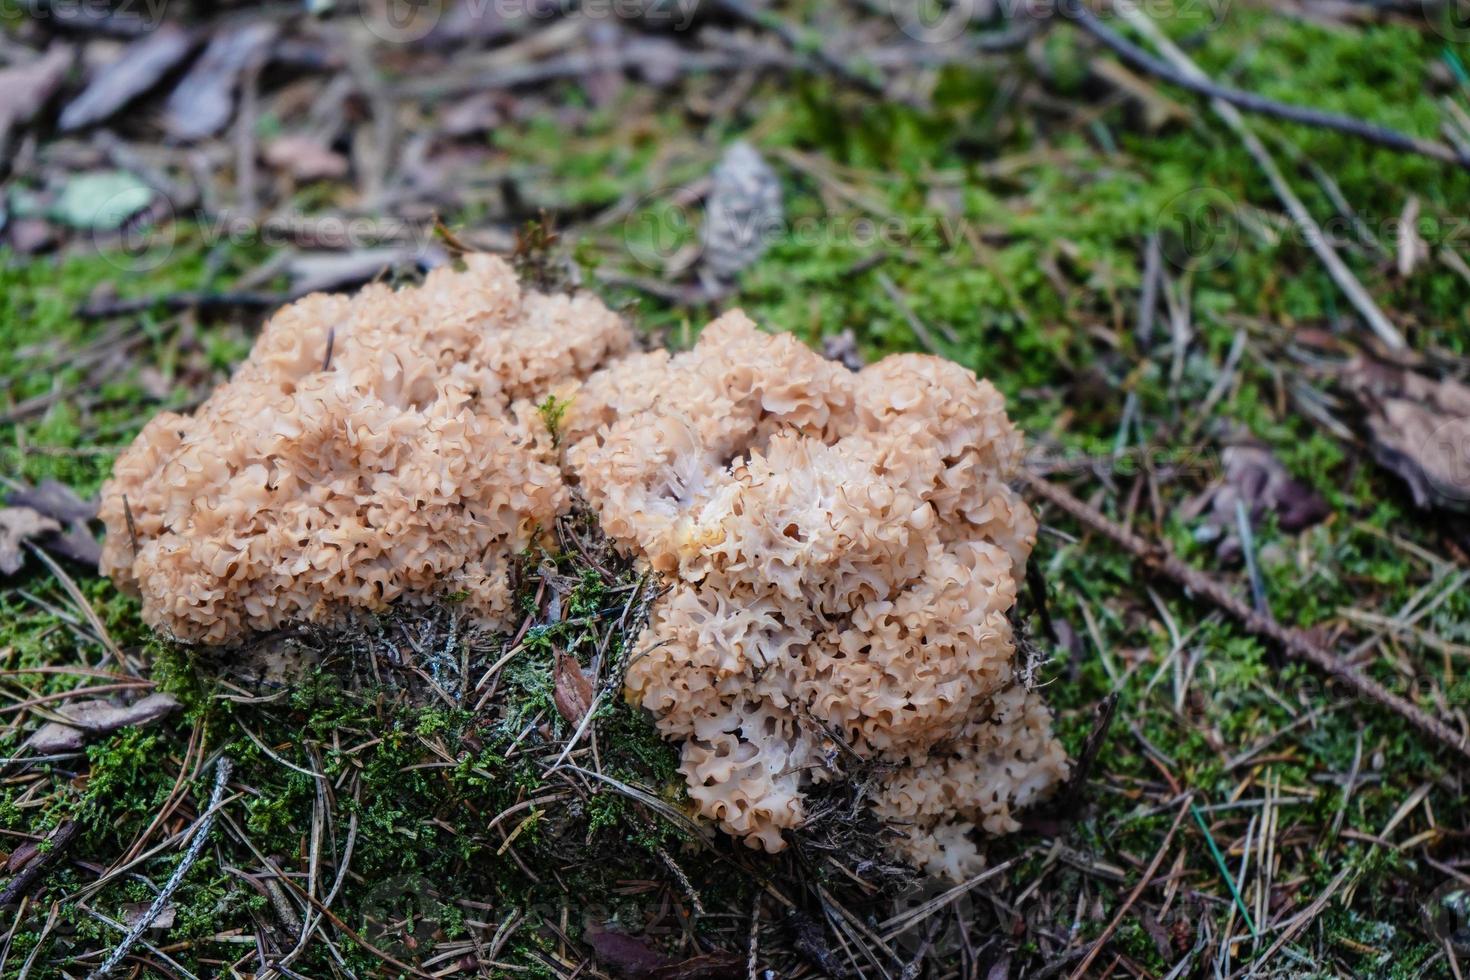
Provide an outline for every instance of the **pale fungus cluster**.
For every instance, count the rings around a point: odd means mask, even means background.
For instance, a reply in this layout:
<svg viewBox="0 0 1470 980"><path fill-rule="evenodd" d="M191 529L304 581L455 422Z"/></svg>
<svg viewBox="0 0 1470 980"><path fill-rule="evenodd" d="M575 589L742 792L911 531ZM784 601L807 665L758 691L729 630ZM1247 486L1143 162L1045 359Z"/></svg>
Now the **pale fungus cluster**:
<svg viewBox="0 0 1470 980"><path fill-rule="evenodd" d="M520 288L504 262L472 255L464 272L436 271L416 290L373 286L351 297L311 296L277 313L238 373L191 416L160 415L119 460L102 502L109 531L103 569L142 594L147 621L181 639L222 644L296 620L330 621L347 611L463 593L467 607L493 627L506 625L511 560L569 507L575 486L616 545L646 561L670 586L628 660L626 691L680 747L689 796L699 812L748 843L775 852L807 817L806 792L866 762L874 811L892 829L895 852L931 872L960 878L983 865L974 834L1017 830L1016 810L1045 797L1069 771L1045 704L1017 679L1009 613L1036 533L1034 517L1008 484L1023 446L996 389L939 357L900 354L854 372L732 311L709 325L692 351L631 353L629 330L593 296L553 297ZM567 404L556 446L536 405L552 393Z"/></svg>
<svg viewBox="0 0 1470 980"><path fill-rule="evenodd" d="M396 600L419 601L462 591L469 608L494 625L509 610L509 562L570 503L548 432L534 404L557 385L587 374L631 342L627 327L593 296L550 296L522 290L509 266L495 257L470 256L465 271L435 270L418 289L371 285L352 296L312 294L273 315L244 364L191 415L164 413L154 418L118 460L102 494L101 515L108 529L102 571L142 595L145 621L183 640L221 645L293 621L331 622L349 608L380 609Z"/></svg>

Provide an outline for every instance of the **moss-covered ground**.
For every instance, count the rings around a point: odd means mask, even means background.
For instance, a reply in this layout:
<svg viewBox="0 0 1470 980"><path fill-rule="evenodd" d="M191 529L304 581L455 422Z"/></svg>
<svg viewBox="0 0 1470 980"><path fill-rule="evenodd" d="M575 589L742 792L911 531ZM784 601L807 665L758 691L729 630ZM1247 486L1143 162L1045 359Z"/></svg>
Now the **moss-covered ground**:
<svg viewBox="0 0 1470 980"><path fill-rule="evenodd" d="M1309 629L1390 687L1462 727L1469 690L1470 599L1456 520L1416 509L1398 480L1373 461L1313 349L1354 350L1369 338L1237 139L1194 97L1144 80L1126 95L1098 74L1104 56L1071 27L1057 24L1023 52L944 69L927 112L879 102L823 77L764 79L736 103L697 77L682 103L633 85L611 107L590 108L569 88L565 115L507 122L490 139L531 206L569 214L562 238L592 285L666 343L688 345L712 309L653 297L626 283L663 274L661 260L694 235L670 201L737 136L757 146L783 179L787 227L723 302L816 344L851 329L865 357L931 346L997 383L1048 471L1115 518L1244 588L1240 565L1223 562L1180 508L1218 476L1222 446L1247 431L1328 501L1330 517L1295 535L1266 520L1254 540L1271 612ZM757 932L782 975L820 974L824 955L874 976L901 976L903 965L863 961L816 895L845 893L859 916L888 916L818 853L769 860L684 835L672 756L636 713L608 695L595 725L602 770L624 786L546 776L547 752L570 733L551 700L556 652L600 660L609 693L628 637L618 624L640 579L556 555L526 555L527 634L512 638L456 638L447 692L396 668L376 677L344 664L341 638L322 639L309 683L248 685L200 654L164 646L139 624L137 605L103 580L66 566L124 658L185 705L171 720L94 740L82 757L30 762L20 746L62 693L127 679L116 662L92 674L106 650L61 582L35 559L0 588L1 842L10 851L72 820L81 831L38 889L0 915L4 976L84 976L120 937L116 928L170 876L224 754L235 762L230 796L211 840L175 895L173 927L148 933L129 965L147 975L252 975L261 941L295 954L280 975L473 974L589 976L589 922L623 924L679 959L718 946L745 957L756 881L773 878ZM1158 853L1188 791L1199 810L1179 823L1152 881L1090 967L1096 975L1177 976L1454 976L1453 954L1421 916L1433 890L1470 872L1463 771L1392 715L1344 695L1060 515L1047 513L1036 558L1059 639L1042 636L1034 596L1019 613L1049 659L1044 673L1063 739L1076 752L1108 693L1121 701L1080 810L995 846L1018 865L968 896L969 940L941 943L928 969L981 976L1070 974ZM188 405L247 351L256 318L152 312L99 323L75 312L104 283L131 297L225 286L264 257L259 245L216 246L181 223L171 252L144 275L121 275L118 258L77 253L0 263L0 472L17 481L59 480L92 494L118 451L155 410ZM1332 223L1347 201L1372 238L1347 230L1342 254L1415 349L1462 368L1470 354L1469 283L1456 267L1470 202L1470 173L1319 130L1252 120L1312 213ZM1470 104L1457 46L1412 16L1319 24L1298 7L1149 8L1210 74L1239 86L1436 137L1448 105ZM1160 235L1166 283L1150 339L1135 328L1148 240ZM1397 221L1413 197L1431 256L1406 277L1396 269ZM1415 631L1389 634L1364 623L1434 599ZM512 646L487 709L459 696ZM547 621L542 582L556 579L575 614ZM100 343L124 350L102 384L88 354ZM408 628L442 641L453 609ZM1304 399L1342 417L1340 432L1303 412ZM484 216L444 215L452 228Z"/></svg>

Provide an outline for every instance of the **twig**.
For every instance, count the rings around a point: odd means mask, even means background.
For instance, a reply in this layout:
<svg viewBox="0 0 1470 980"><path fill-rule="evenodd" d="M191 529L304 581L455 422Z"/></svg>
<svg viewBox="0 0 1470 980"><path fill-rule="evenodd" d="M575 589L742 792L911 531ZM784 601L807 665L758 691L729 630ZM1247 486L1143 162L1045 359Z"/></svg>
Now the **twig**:
<svg viewBox="0 0 1470 980"><path fill-rule="evenodd" d="M883 85L826 50L825 46L814 39L809 40L794 26L764 9L757 9L743 0L716 0L715 6L734 18L775 34L797 55L809 54L819 63L845 82L870 95L881 96L886 94Z"/></svg>
<svg viewBox="0 0 1470 980"><path fill-rule="evenodd" d="M1153 56L1114 31L1101 21L1079 0L1060 0L1058 11L1134 67L1194 93L1225 102L1239 109L1299 124L1334 130L1397 151L1417 154L1470 169L1470 157L1450 146L1416 137L1345 115L1279 102L1258 94L1215 83L1196 71L1191 72L1176 61L1173 66Z"/></svg>
<svg viewBox="0 0 1470 980"><path fill-rule="evenodd" d="M1290 657L1308 663L1346 685L1353 692L1397 714L1417 730L1463 758L1470 759L1470 744L1452 728L1363 674L1347 662L1317 645L1302 632L1261 615L1213 578L1183 562L1163 544L1153 544L1122 527L1063 488L1023 470L1021 480L1038 495L1128 551L1154 571L1162 574L1193 594L1205 598L1233 617L1249 632L1276 642Z"/></svg>
<svg viewBox="0 0 1470 980"><path fill-rule="evenodd" d="M1254 978L1281 948L1294 939L1299 932L1313 921L1349 876L1356 870L1352 865L1343 868L1321 894L1301 913L1291 921L1272 944L1254 963L1246 976Z"/></svg>
<svg viewBox="0 0 1470 980"><path fill-rule="evenodd" d="M1213 110L1235 133L1266 175L1274 191L1333 280L1383 343L1392 350L1407 347L1405 340L1333 248L1326 235L1291 188L1267 149L1250 129L1234 104L1225 98L1215 97L1212 101ZM1188 56L1168 39L1147 16L1136 9L1131 0L1116 0L1115 9L1120 17L1149 37L1182 76L1192 79L1194 85L1214 87L1207 76ZM1081 10L1087 19L1077 19L1078 24L1090 22L1107 31L1077 0L1061 0L1061 9L1071 17L1073 10Z"/></svg>
<svg viewBox="0 0 1470 980"><path fill-rule="evenodd" d="M132 947L168 904L204 847L220 806L233 766L232 760L227 756L221 756L216 765L215 781L208 808L198 819L191 842L182 859L145 913L140 917L105 961L88 976L87 980L99 980L107 975L125 958Z"/></svg>
<svg viewBox="0 0 1470 980"><path fill-rule="evenodd" d="M273 308L297 298L291 293L245 292L199 293L191 292L117 300L85 304L76 309L77 316L84 319L96 319L133 315L161 308L173 312L192 310L249 309Z"/></svg>
<svg viewBox="0 0 1470 980"><path fill-rule="evenodd" d="M757 980L758 972L758 951L762 890L756 889L753 894L751 909L746 968L747 980Z"/></svg>
<svg viewBox="0 0 1470 980"><path fill-rule="evenodd" d="M49 867L64 854L78 833L79 827L75 822L68 820L59 825L46 840L45 845L11 880L0 894L0 908L13 904L29 893Z"/></svg>
<svg viewBox="0 0 1470 980"><path fill-rule="evenodd" d="M114 659L118 666L136 676L136 672L131 667L114 641L104 624L74 581L56 561L42 549L30 541L25 541L26 546L35 557L48 567L91 627L100 643Z"/></svg>
<svg viewBox="0 0 1470 980"><path fill-rule="evenodd" d="M915 312L891 277L880 270L875 273L876 281L890 300L899 310L915 335L928 352L935 354L943 353L941 349L925 323Z"/></svg>
<svg viewBox="0 0 1470 980"><path fill-rule="evenodd" d="M1070 975L1070 980L1077 980L1084 976L1093 961L1120 925L1128 912L1151 882L1169 849L1176 831L1192 804L1193 796L1188 794L1180 807L1164 840L1140 879L1098 938L1094 942L1087 954Z"/></svg>

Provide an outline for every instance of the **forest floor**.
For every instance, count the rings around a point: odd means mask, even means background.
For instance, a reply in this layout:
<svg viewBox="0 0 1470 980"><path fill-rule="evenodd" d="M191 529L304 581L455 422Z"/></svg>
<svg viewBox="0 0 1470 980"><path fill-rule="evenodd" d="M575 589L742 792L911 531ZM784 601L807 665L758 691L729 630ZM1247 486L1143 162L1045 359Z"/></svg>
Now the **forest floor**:
<svg viewBox="0 0 1470 980"><path fill-rule="evenodd" d="M925 31L883 4L662 5L465 3L397 23L348 5L41 4L5 15L0 130L8 159L0 266L0 470L13 503L62 514L95 494L117 453L156 411L194 406L243 357L268 310L307 289L413 279L462 241L483 249L567 256L591 287L659 342L685 347L716 311L740 305L758 322L850 359L929 349L994 381L1032 447L1026 465L1217 580L1461 733L1470 732L1470 493L1461 443L1435 472L1433 431L1400 432L1364 371L1413 370L1432 422L1470 368L1470 166L1315 127L1248 114L1246 139L1204 100L1120 57L1048 4L1005 16L976 1ZM222 658L162 642L141 625L137 603L86 567L86 541L9 549L22 568L0 581L0 844L8 856L0 914L0 977L89 976L179 871L180 883L118 969L148 976L904 977L1227 976L1459 977L1470 954L1470 837L1465 761L1138 564L1111 540L1040 500L1039 584L1018 610L1069 751L1081 752L1110 694L1117 708L1077 805L989 846L994 875L955 892L890 878L841 817L773 859L690 829L671 751L617 694L616 668L655 588L570 518L558 553L526 555L521 580L525 625L511 638L463 631L452 607ZM1139 9L1212 79L1268 98L1342 113L1444 146L1470 146L1470 31L1434 2L1156 0ZM716 276L699 238L711 171L737 139L755 148L779 179L784 214L734 275ZM70 702L151 694L176 698L175 711L39 754L30 738ZM592 737L562 759L572 730L555 705L557 651L603 665ZM1332 276L1281 191L1312 215L1361 296ZM1098 18L1151 51L1156 41L1101 6ZM1281 171L1273 188L1255 146Z"/></svg>

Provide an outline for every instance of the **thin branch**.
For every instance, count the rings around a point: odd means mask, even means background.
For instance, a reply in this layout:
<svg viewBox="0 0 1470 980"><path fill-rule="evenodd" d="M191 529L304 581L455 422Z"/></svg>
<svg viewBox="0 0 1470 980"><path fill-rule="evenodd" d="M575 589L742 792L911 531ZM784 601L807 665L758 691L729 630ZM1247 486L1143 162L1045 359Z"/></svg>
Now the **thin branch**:
<svg viewBox="0 0 1470 980"><path fill-rule="evenodd" d="M716 0L715 6L729 15L753 26L769 31L779 37L795 55L807 54L843 81L870 95L885 96L884 85L830 52L818 39L805 37L801 30L765 9L758 9L743 0Z"/></svg>
<svg viewBox="0 0 1470 980"><path fill-rule="evenodd" d="M1151 543L1110 519L1063 488L1027 471L1020 478L1031 490L1090 529L1110 539L1155 571L1170 579L1194 595L1212 602L1239 622L1249 632L1277 643L1291 658L1310 664L1338 681L1357 694L1397 714L1424 735L1465 759L1470 759L1470 746L1462 735L1412 703L1385 688L1341 658L1319 646L1302 631L1288 627L1255 611L1249 604L1236 597L1225 585L1181 560L1164 545Z"/></svg>
<svg viewBox="0 0 1470 980"><path fill-rule="evenodd" d="M1267 149L1247 124L1235 105L1223 98L1212 99L1212 108L1232 129L1266 175L1274 191L1333 280L1382 342L1391 349L1402 349L1407 346L1403 337L1337 253L1304 204L1292 189ZM1150 18L1136 8L1132 0L1116 0L1115 9L1120 17L1148 36L1180 73L1200 84L1212 84L1204 73L1191 59L1160 31ZM1060 0L1064 9L1078 5L1078 0Z"/></svg>
<svg viewBox="0 0 1470 980"><path fill-rule="evenodd" d="M0 894L0 908L12 905L30 892L51 865L65 853L75 838L80 828L75 822L68 820L59 825L46 840L45 846L15 875Z"/></svg>
<svg viewBox="0 0 1470 980"><path fill-rule="evenodd" d="M223 756L217 761L215 780L208 808L198 819L192 840L181 861L147 910L128 931L120 943L100 966L88 976L87 980L100 980L108 975L128 954L132 947L151 926L167 905L204 847L220 806L233 766L229 756Z"/></svg>
<svg viewBox="0 0 1470 980"><path fill-rule="evenodd" d="M1150 863L1140 879L1081 962L1070 975L1070 980L1079 980L1084 977L1095 958L1116 931L1129 911L1152 881L1171 845L1176 832L1193 801L1192 795L1188 795L1180 807L1162 844L1155 853Z"/></svg>
<svg viewBox="0 0 1470 980"><path fill-rule="evenodd" d="M1195 74L1179 70L1118 34L1100 20L1079 0L1060 0L1057 10L1062 16L1076 24L1134 67L1174 85L1213 99L1218 99L1243 110L1304 125L1334 130L1396 151L1417 154L1470 169L1470 157L1448 145L1420 138L1349 116L1280 102L1254 93L1219 84Z"/></svg>

